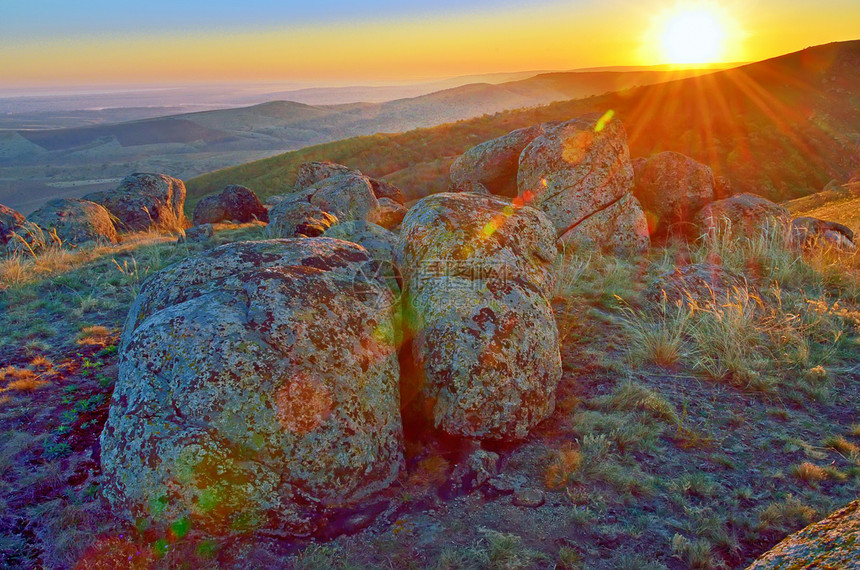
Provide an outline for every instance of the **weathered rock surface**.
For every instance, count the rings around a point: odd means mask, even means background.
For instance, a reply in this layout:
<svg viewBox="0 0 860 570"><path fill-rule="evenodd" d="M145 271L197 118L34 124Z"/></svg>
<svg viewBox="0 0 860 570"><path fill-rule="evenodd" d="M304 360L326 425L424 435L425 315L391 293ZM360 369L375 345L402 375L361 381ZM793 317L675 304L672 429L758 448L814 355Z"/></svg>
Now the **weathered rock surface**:
<svg viewBox="0 0 860 570"><path fill-rule="evenodd" d="M566 250L575 250L580 248L601 250L611 252L616 255L627 256L647 250L650 245L648 224L639 202L630 194L626 194L619 200L586 218L563 234L558 241Z"/></svg>
<svg viewBox="0 0 860 570"><path fill-rule="evenodd" d="M389 199L401 205L405 204L406 200L405 196L401 190L392 184L385 181L368 177L370 181L374 195L380 201L385 198Z"/></svg>
<svg viewBox="0 0 860 570"><path fill-rule="evenodd" d="M349 508L385 488L395 479L402 465L402 432L398 402L398 364L391 316L364 300L389 293L382 281L366 277L357 270L371 259L364 249L352 243L326 238L236 243L219 247L169 267L147 280L131 309L123 330L118 378L101 443L105 495L118 515L166 526L188 517L193 528L220 533L257 529L286 534L309 533L330 509Z"/></svg>
<svg viewBox="0 0 860 570"><path fill-rule="evenodd" d="M398 245L398 240L397 236L379 225L364 221L356 220L332 226L322 236L354 243L364 247L375 263L364 265L361 270L369 276L377 276L382 277L394 297L382 296L379 300L383 304L390 300L399 303L402 285L399 271L396 265L396 252Z"/></svg>
<svg viewBox="0 0 860 570"><path fill-rule="evenodd" d="M522 152L519 159L518 188L521 196L533 200L530 204L546 213L566 247L599 247L605 250L629 253L639 252L650 246L650 238L640 230L648 225L640 205L632 195L633 173L626 141L626 134L620 121L594 115L575 119L546 129L545 133L533 140Z"/></svg>
<svg viewBox="0 0 860 570"><path fill-rule="evenodd" d="M6 245L10 235L21 227L25 220L24 216L18 212L1 204L0 205L0 245Z"/></svg>
<svg viewBox="0 0 860 570"><path fill-rule="evenodd" d="M186 196L186 189L183 181L163 174L136 173L124 178L116 190L88 194L84 199L97 203L105 207L118 221L117 227L121 231L140 231L164 229L171 230L184 227L186 223L184 212L184 204Z"/></svg>
<svg viewBox="0 0 860 570"><path fill-rule="evenodd" d="M285 199L278 202L269 212L269 223L265 231L266 235L271 238L315 237L320 236L329 228L338 223L337 218L309 202L297 199Z"/></svg>
<svg viewBox="0 0 860 570"><path fill-rule="evenodd" d="M346 166L327 161L312 161L301 164L297 172L297 177L293 192L298 192L316 184L329 177L356 173L356 171Z"/></svg>
<svg viewBox="0 0 860 570"><path fill-rule="evenodd" d="M860 568L860 501L855 501L821 521L811 525L785 539L750 565L748 570L782 570L806 568L839 569Z"/></svg>
<svg viewBox="0 0 860 570"><path fill-rule="evenodd" d="M184 234L180 239L180 241L195 242L206 242L214 236L214 229L212 223L206 223L204 224L199 224L185 230Z"/></svg>
<svg viewBox="0 0 860 570"><path fill-rule="evenodd" d="M192 217L194 225L227 221L233 221L245 223L257 220L264 222L268 222L268 210L264 207L255 193L246 187L239 185L229 185L221 193L203 198L195 207Z"/></svg>
<svg viewBox="0 0 860 570"><path fill-rule="evenodd" d="M474 193L483 194L490 194L489 190L481 183L470 180L466 180L456 185L452 184L450 190L452 192Z"/></svg>
<svg viewBox="0 0 860 570"><path fill-rule="evenodd" d="M407 209L403 204L399 203L388 197L383 197L378 199L378 206L371 217L374 222L387 229L394 229L401 224L406 214Z"/></svg>
<svg viewBox="0 0 860 570"><path fill-rule="evenodd" d="M741 237L751 237L766 232L783 232L788 230L790 225L790 216L788 211L783 207L757 195L745 193L711 203L705 206L696 217L696 221L701 233L730 232L732 236Z"/></svg>
<svg viewBox="0 0 860 570"><path fill-rule="evenodd" d="M403 393L414 400L405 402L449 434L480 439L519 439L554 410L555 391L561 372L558 335L553 313L547 298L553 287L551 263L556 254L554 231L546 216L530 207L516 207L497 197L466 193L430 195L409 210L402 227L398 255L405 285L413 354L418 377L404 379Z"/></svg>
<svg viewBox="0 0 860 570"><path fill-rule="evenodd" d="M854 240L854 232L848 227L838 223L810 217L799 217L792 220L792 240L795 244L806 247L820 242L847 251L854 251L856 247Z"/></svg>
<svg viewBox="0 0 860 570"><path fill-rule="evenodd" d="M88 243L104 244L117 242L117 233L108 211L103 207L96 203L84 200L66 199L56 199L48 202L42 207L28 216L27 221L46 231L54 230L63 243L69 245L82 245Z"/></svg>
<svg viewBox="0 0 860 570"><path fill-rule="evenodd" d="M626 142L626 134L620 120L609 120L598 130L599 116L586 116L560 124L533 140L522 152L519 163L518 186L520 195L530 192L534 197L533 206L545 212L561 235L590 215L615 202L631 191L633 183L633 171Z"/></svg>
<svg viewBox="0 0 860 570"><path fill-rule="evenodd" d="M668 151L656 154L644 160L634 162L635 185L633 193L644 209L652 236L664 236L674 233L685 235L695 235L694 217L703 207L714 200L715 178L710 168L680 153Z"/></svg>
<svg viewBox="0 0 860 570"><path fill-rule="evenodd" d="M529 143L545 132L543 124L517 130L498 138L487 141L469 149L454 162L450 169L451 191L474 191L463 187L473 184L480 184L493 194L511 197L517 196L517 177L520 155Z"/></svg>
<svg viewBox="0 0 860 570"><path fill-rule="evenodd" d="M414 279L410 282L409 299L414 335L411 351L417 367L423 374L418 384L419 398L418 407L440 429L450 434L481 439L512 440L523 438L554 410L556 387L561 375L558 333L550 303L537 289L514 279L479 282L460 276L425 277L419 286Z"/></svg>
<svg viewBox="0 0 860 570"><path fill-rule="evenodd" d="M698 263L680 266L659 276L647 289L645 295L654 309L663 306L687 305L694 304L702 306L725 304L734 291L747 287L747 283L744 278L725 269L721 264Z"/></svg>

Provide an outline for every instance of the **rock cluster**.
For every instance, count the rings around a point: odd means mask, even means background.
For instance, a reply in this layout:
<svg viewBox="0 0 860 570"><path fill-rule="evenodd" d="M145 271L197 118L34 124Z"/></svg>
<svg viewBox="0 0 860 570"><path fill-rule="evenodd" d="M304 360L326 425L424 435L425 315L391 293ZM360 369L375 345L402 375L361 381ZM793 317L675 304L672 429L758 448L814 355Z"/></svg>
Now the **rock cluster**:
<svg viewBox="0 0 860 570"><path fill-rule="evenodd" d="M546 213L555 228L558 242L568 248L595 247L621 254L643 252L650 244L646 218L638 201L632 194L633 174L624 129L621 122L610 117L593 115L575 119L560 124L550 123L513 132L470 149L452 165L450 176L453 190L484 188L493 194L514 195Z"/></svg>
<svg viewBox="0 0 860 570"><path fill-rule="evenodd" d="M329 227L338 223L359 220L375 223L389 229L398 226L406 212L403 193L391 184L371 178L345 166L327 162L309 162L300 166L294 191L290 194L279 196L276 204L269 212L270 225L266 232L269 237L294 237L302 235L320 235Z"/></svg>

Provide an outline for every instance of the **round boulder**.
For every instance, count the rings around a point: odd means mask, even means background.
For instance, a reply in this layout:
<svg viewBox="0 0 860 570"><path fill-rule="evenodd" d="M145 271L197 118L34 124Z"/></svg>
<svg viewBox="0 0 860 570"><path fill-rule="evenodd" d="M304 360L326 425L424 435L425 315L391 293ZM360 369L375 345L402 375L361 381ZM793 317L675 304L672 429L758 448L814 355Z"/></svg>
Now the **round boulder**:
<svg viewBox="0 0 860 570"><path fill-rule="evenodd" d="M466 277L424 275L419 281L413 280L409 288L410 324L415 330L411 349L418 377L405 380L416 384L403 389L406 394L416 394L414 406L438 428L453 436L505 441L522 439L541 421L551 414L555 405L555 392L561 373L558 331L550 304L537 288L514 278L475 281Z"/></svg>
<svg viewBox="0 0 860 570"><path fill-rule="evenodd" d="M652 236L666 236L672 233L687 235L695 234L694 217L703 207L714 200L715 182L713 173L709 167L679 153L667 151L654 155L647 159L634 162L635 184L633 192L644 209Z"/></svg>
<svg viewBox="0 0 860 570"><path fill-rule="evenodd" d="M116 190L88 194L84 199L95 202L105 207L118 221L118 226L121 231L174 230L185 228L186 222L184 212L184 204L186 196L186 188L183 181L163 174L136 173L124 178Z"/></svg>
<svg viewBox="0 0 860 570"><path fill-rule="evenodd" d="M301 164L298 170L294 191L299 191L314 185L330 177L351 174L361 174L356 171L346 166L327 161L312 161Z"/></svg>
<svg viewBox="0 0 860 570"><path fill-rule="evenodd" d="M517 176L520 155L527 145L544 132L544 125L539 125L517 130L500 137L490 140L469 149L451 165L450 172L451 190L455 191L469 183L482 185L491 193L504 196L513 197L517 195Z"/></svg>
<svg viewBox="0 0 860 570"><path fill-rule="evenodd" d="M854 240L854 232L848 227L838 223L810 217L799 217L792 220L792 242L800 246L809 247L821 243L846 251L854 251L856 247Z"/></svg>
<svg viewBox="0 0 860 570"><path fill-rule="evenodd" d="M27 221L34 224L43 230L55 230L57 235L64 244L81 245L88 243L104 244L117 242L117 233L108 211L100 205L86 200L66 199L56 199L48 202L42 207L28 216Z"/></svg>
<svg viewBox="0 0 860 570"><path fill-rule="evenodd" d="M189 258L148 278L131 308L122 335L118 378L101 442L105 496L119 515L165 527L181 520L202 531L219 534L257 530L286 535L311 533L334 512L365 500L395 481L402 464L402 430L399 411L398 372L392 317L366 300L390 294L383 281L365 276L359 269L371 259L361 246L334 239L314 238L228 244Z"/></svg>
<svg viewBox="0 0 860 570"><path fill-rule="evenodd" d="M192 218L195 225L210 223L216 223L224 221L234 221L245 223L257 220L264 222L268 222L268 210L264 207L255 193L246 187L238 185L229 185L220 194L203 198L195 207Z"/></svg>
<svg viewBox="0 0 860 570"><path fill-rule="evenodd" d="M719 232L725 232L736 237L753 237L764 233L775 232L781 234L787 231L790 225L790 216L788 210L781 206L754 194L744 193L706 205L696 216L696 223L700 229L700 233L706 233L712 235Z"/></svg>
<svg viewBox="0 0 860 570"><path fill-rule="evenodd" d="M271 238L315 237L320 236L329 228L338 223L337 218L309 202L296 199L285 199L276 203L269 212L269 223L265 231L266 235Z"/></svg>
<svg viewBox="0 0 860 570"><path fill-rule="evenodd" d="M629 256L645 252L651 246L647 219L638 200L631 194L625 194L622 198L603 209L586 218L563 234L559 239L559 244L567 251L575 251L579 249L604 251L619 256Z"/></svg>

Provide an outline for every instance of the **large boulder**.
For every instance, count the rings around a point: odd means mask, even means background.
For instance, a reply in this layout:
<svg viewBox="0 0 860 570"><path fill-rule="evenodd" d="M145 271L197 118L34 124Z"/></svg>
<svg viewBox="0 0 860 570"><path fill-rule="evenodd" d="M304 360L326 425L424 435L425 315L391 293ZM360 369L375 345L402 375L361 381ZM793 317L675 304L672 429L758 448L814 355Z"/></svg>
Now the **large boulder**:
<svg viewBox="0 0 860 570"><path fill-rule="evenodd" d="M546 128L546 132L533 140L522 152L519 159L518 186L520 196L531 201L531 205L545 212L568 247L600 246L602 250L641 252L650 245L650 240L639 231L646 223L641 207L631 193L633 182L633 172L624 128L620 121L604 116L590 115Z"/></svg>
<svg viewBox="0 0 860 570"><path fill-rule="evenodd" d="M184 229L186 222L184 211L184 204L186 196L186 188L183 181L163 174L135 173L123 179L117 189L111 191L97 192L86 195L84 199L95 202L105 207L118 221L117 225L120 231L175 230Z"/></svg>
<svg viewBox="0 0 860 570"><path fill-rule="evenodd" d="M216 533L261 529L270 533L308 534L336 510L353 506L387 487L397 477L403 461L398 386L399 368L391 314L368 301L390 294L383 281L359 271L371 259L366 250L354 244L326 237L237 243L218 247L173 265L148 279L130 310L121 338L119 373L101 443L105 495L116 513L127 518L164 526L185 520L195 529Z"/></svg>
<svg viewBox="0 0 860 570"><path fill-rule="evenodd" d="M286 199L277 202L269 212L269 222L264 233L270 238L316 237L321 236L327 229L338 223L337 217L323 211L319 207L301 199Z"/></svg>
<svg viewBox="0 0 860 570"><path fill-rule="evenodd" d="M0 245L5 245L13 232L19 229L25 221L25 217L18 212L1 204L0 205Z"/></svg>
<svg viewBox="0 0 860 570"><path fill-rule="evenodd" d="M748 570L772 570L810 568L833 569L860 568L860 500L853 502L819 522L813 524L790 536L781 542L750 565Z"/></svg>
<svg viewBox="0 0 860 570"><path fill-rule="evenodd" d="M104 244L117 242L117 233L108 211L100 205L86 200L66 199L53 199L27 217L27 221L46 231L54 231L64 245Z"/></svg>
<svg viewBox="0 0 860 570"><path fill-rule="evenodd" d="M822 243L829 245L841 250L854 251L856 247L854 240L854 232L845 225L833 222L805 216L792 219L792 242L800 246L807 247Z"/></svg>
<svg viewBox="0 0 860 570"><path fill-rule="evenodd" d="M518 184L520 196L528 192L535 197L532 205L545 212L561 235L587 217L615 202L631 191L633 184L633 174L624 128L619 120L602 121L595 114L561 123L533 140L522 152L519 163Z"/></svg>
<svg viewBox="0 0 860 570"><path fill-rule="evenodd" d="M362 220L372 219L378 207L378 201L373 193L372 186L368 178L357 173L349 173L341 175L329 177L298 193L300 195L306 196L308 201L322 210L336 216L339 221Z"/></svg>
<svg viewBox="0 0 860 570"><path fill-rule="evenodd" d="M545 126L539 125L517 130L500 137L487 141L469 149L450 166L450 176L451 190L455 192L475 184L480 184L493 194L511 197L517 196L517 178L520 154L534 139L544 133Z"/></svg>
<svg viewBox="0 0 860 570"><path fill-rule="evenodd" d="M371 276L379 276L383 278L394 297L383 296L378 299L384 306L391 302L399 303L402 285L399 269L396 264L396 253L398 245L398 238L394 233L376 224L359 220L355 220L332 226L322 236L356 243L364 248L375 262L367 265L361 270Z"/></svg>
<svg viewBox="0 0 860 570"><path fill-rule="evenodd" d="M234 221L245 223L257 220L264 222L268 222L268 211L263 205L255 193L246 187L239 185L229 185L221 193L203 198L195 207L192 217L194 225L210 223L216 223L224 221Z"/></svg>
<svg viewBox="0 0 860 570"><path fill-rule="evenodd" d="M702 234L726 233L736 237L753 237L772 232L779 234L787 233L790 226L790 215L787 209L764 198L750 193L744 193L706 205L696 216L695 221Z"/></svg>
<svg viewBox="0 0 860 570"><path fill-rule="evenodd" d="M558 240L560 245L573 251L578 249L601 250L622 256L630 256L647 250L650 245L649 229L646 217L639 203L632 194L625 194L622 198L603 209L586 218L563 234Z"/></svg>
<svg viewBox="0 0 860 570"><path fill-rule="evenodd" d="M709 167L677 152L666 151L634 163L635 184L633 192L644 209L652 236L666 236L673 232L683 235L693 235L695 231L693 223L695 215L706 205L714 200L715 180L713 173Z"/></svg>
<svg viewBox="0 0 860 570"><path fill-rule="evenodd" d="M459 436L495 440L521 439L554 409L555 391L561 372L558 332L548 297L553 289L552 260L556 257L555 232L550 221L539 211L487 195L460 193L431 195L414 205L403 221L398 252L404 287L415 377L403 378L402 393L409 413L419 413L445 432Z"/></svg>

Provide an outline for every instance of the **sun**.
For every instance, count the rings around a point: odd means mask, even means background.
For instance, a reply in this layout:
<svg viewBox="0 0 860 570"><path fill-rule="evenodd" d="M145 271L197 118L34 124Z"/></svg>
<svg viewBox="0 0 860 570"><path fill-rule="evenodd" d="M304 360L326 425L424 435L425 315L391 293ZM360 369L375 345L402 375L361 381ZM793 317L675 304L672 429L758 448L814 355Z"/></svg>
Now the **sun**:
<svg viewBox="0 0 860 570"><path fill-rule="evenodd" d="M661 46L665 60L670 64L711 63L721 61L725 51L726 30L719 14L705 6L680 7L667 15L660 36Z"/></svg>

